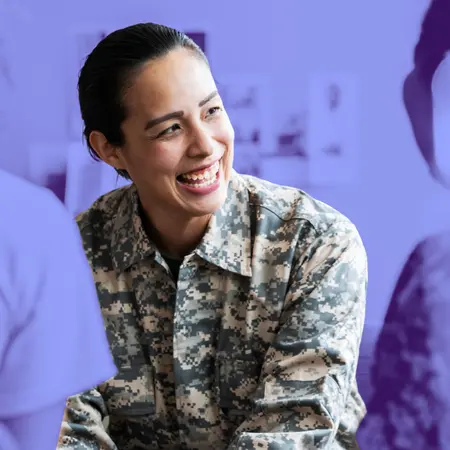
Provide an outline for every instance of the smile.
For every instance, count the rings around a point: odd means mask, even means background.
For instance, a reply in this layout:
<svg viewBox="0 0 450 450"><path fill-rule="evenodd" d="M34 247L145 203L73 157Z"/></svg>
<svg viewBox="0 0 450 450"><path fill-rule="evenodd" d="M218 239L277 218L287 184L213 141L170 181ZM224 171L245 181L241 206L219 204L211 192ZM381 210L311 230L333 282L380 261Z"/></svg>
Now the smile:
<svg viewBox="0 0 450 450"><path fill-rule="evenodd" d="M189 172L178 176L177 179L180 183L196 188L203 188L212 185L217 182L218 177L219 173L220 165L219 160L210 166L201 170Z"/></svg>

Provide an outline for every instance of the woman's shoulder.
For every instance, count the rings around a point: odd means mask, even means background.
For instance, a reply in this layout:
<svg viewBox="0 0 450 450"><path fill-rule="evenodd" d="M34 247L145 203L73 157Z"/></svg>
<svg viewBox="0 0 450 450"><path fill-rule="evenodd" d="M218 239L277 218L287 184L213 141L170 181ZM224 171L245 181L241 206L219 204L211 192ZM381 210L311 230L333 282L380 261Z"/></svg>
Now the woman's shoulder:
<svg viewBox="0 0 450 450"><path fill-rule="evenodd" d="M350 220L343 214L332 207L314 197L301 189L277 184L252 176L236 174L233 181L239 189L246 189L249 194L249 202L256 207L264 210L266 214L277 216L282 222L295 221L305 221L309 222L318 234L322 234L334 224L339 223L346 223L351 224Z"/></svg>
<svg viewBox="0 0 450 450"><path fill-rule="evenodd" d="M128 186L121 187L101 196L85 211L77 215L76 220L82 236L90 234L99 234L106 235L111 228L116 218L120 213L121 206L130 202L127 201L135 190L134 185L126 185Z"/></svg>

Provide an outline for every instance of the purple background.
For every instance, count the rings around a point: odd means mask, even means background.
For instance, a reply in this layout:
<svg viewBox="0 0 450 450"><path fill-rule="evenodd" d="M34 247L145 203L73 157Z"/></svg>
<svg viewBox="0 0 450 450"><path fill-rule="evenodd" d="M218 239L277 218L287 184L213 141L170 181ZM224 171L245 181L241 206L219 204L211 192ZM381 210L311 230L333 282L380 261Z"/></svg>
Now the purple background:
<svg viewBox="0 0 450 450"><path fill-rule="evenodd" d="M71 209L74 214L98 195L117 186L117 179L98 165L87 170L70 162L70 152L88 153L82 146L76 99L76 78L82 59L103 33L141 21L160 22L186 31L205 48L226 103L240 140L236 145L236 169L275 181L300 187L345 213L357 225L367 248L370 270L366 323L359 367L359 386L369 410L360 433L361 449L450 449L450 377L450 333L446 332L450 315L450 232L449 193L434 164L432 76L450 45L450 0L422 0L321 2L234 0L226 2L164 2L103 0L62 2L57 0L0 0L0 168L52 189L63 201L66 193L66 178L74 179L74 171L93 189ZM239 88L240 79L247 90Z"/></svg>

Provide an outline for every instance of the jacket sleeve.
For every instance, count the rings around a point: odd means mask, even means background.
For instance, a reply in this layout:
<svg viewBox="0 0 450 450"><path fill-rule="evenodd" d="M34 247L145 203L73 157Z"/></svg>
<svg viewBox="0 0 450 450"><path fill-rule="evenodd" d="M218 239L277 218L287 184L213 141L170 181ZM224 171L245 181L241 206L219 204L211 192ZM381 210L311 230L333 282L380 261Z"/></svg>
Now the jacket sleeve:
<svg viewBox="0 0 450 450"><path fill-rule="evenodd" d="M285 301L278 334L266 355L258 388L253 399L253 414L238 428L228 450L261 449L280 450L299 449L312 450L336 448L356 449L355 432L365 414L365 408L357 391L355 377L364 320L367 277L367 264L366 253L358 233L353 225L347 220L342 220L312 239L308 248L299 250L297 257L299 264L291 269L292 279Z"/></svg>
<svg viewBox="0 0 450 450"><path fill-rule="evenodd" d="M68 398L61 429L57 450L118 450L116 446L107 433L104 421L107 416L107 412L105 403L100 393L96 390L92 389L81 394Z"/></svg>

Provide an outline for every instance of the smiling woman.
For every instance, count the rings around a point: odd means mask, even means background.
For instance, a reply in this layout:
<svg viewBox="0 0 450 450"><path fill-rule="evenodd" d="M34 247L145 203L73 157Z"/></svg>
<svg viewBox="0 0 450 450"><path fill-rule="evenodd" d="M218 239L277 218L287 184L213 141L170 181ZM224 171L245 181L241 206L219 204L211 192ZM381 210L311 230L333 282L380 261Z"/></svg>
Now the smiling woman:
<svg viewBox="0 0 450 450"><path fill-rule="evenodd" d="M365 410L356 388L355 373L364 318L367 269L364 247L355 228L346 217L303 192L238 174L233 169L234 131L226 113L207 60L199 47L186 35L165 26L148 23L117 30L102 40L87 58L79 79L79 97L86 138L91 154L114 168L133 183L103 196L77 218L86 251L93 272L111 348L119 373L114 379L68 400L59 449L137 450L147 448L172 449L234 449L257 448L288 449L357 448L353 437ZM104 417L109 416L109 430L103 428Z"/></svg>
<svg viewBox="0 0 450 450"><path fill-rule="evenodd" d="M85 137L93 154L112 166L122 175L132 180L137 188L148 227L154 227L154 236L162 250L173 257L181 257L196 246L204 232L211 215L224 201L231 174L234 132L225 112L206 58L199 47L184 34L161 27L150 28L145 25L138 25L129 30L131 40L124 40L123 31L113 33L100 43L88 57L79 78L79 94L82 116L85 123ZM218 164L219 168L214 175L214 184L210 186L192 186L183 175L196 172L202 168ZM156 231L165 229L164 236Z"/></svg>

